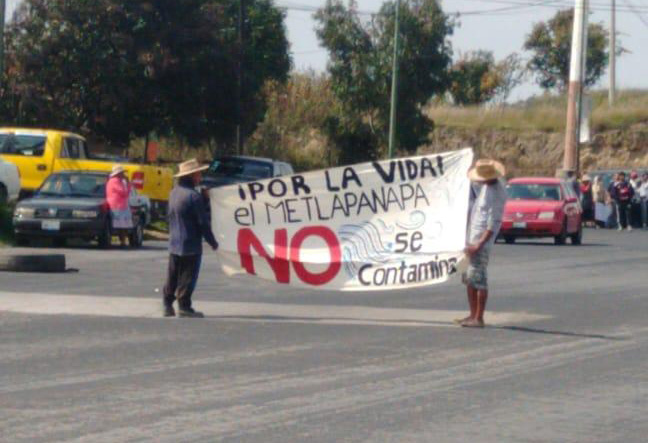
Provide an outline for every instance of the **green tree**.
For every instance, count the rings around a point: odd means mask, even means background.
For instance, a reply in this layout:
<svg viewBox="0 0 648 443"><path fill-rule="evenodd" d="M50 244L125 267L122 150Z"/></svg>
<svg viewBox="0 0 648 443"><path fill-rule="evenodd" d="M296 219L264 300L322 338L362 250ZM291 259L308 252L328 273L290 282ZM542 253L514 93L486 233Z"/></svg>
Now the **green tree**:
<svg viewBox="0 0 648 443"><path fill-rule="evenodd" d="M524 49L532 52L532 56L528 64L529 70L534 73L538 84L544 89L548 90L553 89L564 91L569 83L569 76L573 19L573 9L558 11L548 22L542 22L535 24L524 45ZM585 85L590 86L594 84L599 80L608 64L608 34L602 25L597 23L588 25L587 60L587 68L585 74Z"/></svg>
<svg viewBox="0 0 648 443"><path fill-rule="evenodd" d="M157 0L130 2L115 0L25 0L8 29L8 55L7 86L3 92L3 120L17 123L85 130L117 144L126 144L133 136L142 136L152 131L180 136L194 144L205 142L221 145L231 143L235 135L239 52L243 53L244 72L242 93L244 134L250 134L264 113L262 86L268 80L286 81L290 66L283 12L274 7L271 0L260 0L248 3L244 25L245 46L241 52L237 42L238 2L234 0Z"/></svg>
<svg viewBox="0 0 648 443"><path fill-rule="evenodd" d="M478 50L464 54L451 68L451 82L449 91L455 104L462 105L473 105L485 103L491 101L505 101L513 88L521 83L524 74L519 56L514 53L497 63L491 51Z"/></svg>
<svg viewBox="0 0 648 443"><path fill-rule="evenodd" d="M341 155L341 159L352 161L366 159L371 151L380 150L386 147L388 137L395 9L395 2L387 1L369 23L362 20L357 12L356 3L352 0L346 8L341 0L327 0L326 5L314 15L318 23L317 35L322 45L328 50L330 55L329 69L332 89L342 104L343 115L335 116L329 123L329 133L333 139L352 142L347 143L352 152ZM397 139L399 148L413 153L426 140L434 125L422 112L423 105L433 96L443 93L449 84L448 67L451 61L451 48L448 38L453 32L453 22L443 12L437 0L412 0L402 3L400 12L401 50L399 56L400 71L397 116L398 124ZM374 143L363 152L355 142Z"/></svg>
<svg viewBox="0 0 648 443"><path fill-rule="evenodd" d="M20 8L7 31L7 85L2 95L5 106L3 120L20 124L59 127L66 129L85 129L117 143L126 143L132 134L141 135L152 125L152 113L144 106L150 99L146 95L146 79L131 44L132 40L127 31L133 24L108 0L70 2L64 1L26 0Z"/></svg>

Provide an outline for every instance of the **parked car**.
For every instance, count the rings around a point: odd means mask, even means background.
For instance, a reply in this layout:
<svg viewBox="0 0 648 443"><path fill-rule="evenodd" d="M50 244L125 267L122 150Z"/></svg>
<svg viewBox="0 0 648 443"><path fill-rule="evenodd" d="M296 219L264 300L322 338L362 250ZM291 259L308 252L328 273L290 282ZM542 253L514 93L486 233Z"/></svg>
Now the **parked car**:
<svg viewBox="0 0 648 443"><path fill-rule="evenodd" d="M143 222L143 226L147 226L151 223L152 219L152 209L151 200L147 196L140 194L132 187L129 199L129 204L132 211L141 214Z"/></svg>
<svg viewBox="0 0 648 443"><path fill-rule="evenodd" d="M42 237L52 238L59 244L64 244L66 239L79 238L90 240L96 239L101 248L107 248L111 246L112 231L109 207L106 200L106 184L109 173L96 171L62 171L49 176L32 197L19 202L14 212L14 221L15 238L19 244L26 244L31 239ZM141 247L143 240L143 230L145 225L146 215L141 207L133 208L134 227L129 233L129 243L134 247Z"/></svg>
<svg viewBox="0 0 648 443"><path fill-rule="evenodd" d="M44 129L8 128L0 128L0 157L15 164L21 172L21 194L28 196L38 189L50 174L61 171L110 171L116 161L108 158L103 159L91 152L83 136L70 132ZM173 183L173 174L171 168L132 163L122 163L127 172L128 177L139 192L149 197L160 212L166 207Z"/></svg>
<svg viewBox="0 0 648 443"><path fill-rule="evenodd" d="M578 245L582 243L582 209L574 189L564 180L556 178L517 178L509 181L507 187L508 199L505 206L503 221L499 236L510 244L515 242L515 238L530 238L553 237L556 244L564 244L568 236L571 240L571 244Z"/></svg>
<svg viewBox="0 0 648 443"><path fill-rule="evenodd" d="M268 158L241 156L227 156L216 159L210 164L209 169L205 171L201 185L207 188L219 187L236 183L255 181L279 176L290 175L294 173L292 166L288 163L276 161Z"/></svg>
<svg viewBox="0 0 648 443"><path fill-rule="evenodd" d="M0 159L0 204L5 204L17 200L20 192L20 175L17 166L12 163Z"/></svg>

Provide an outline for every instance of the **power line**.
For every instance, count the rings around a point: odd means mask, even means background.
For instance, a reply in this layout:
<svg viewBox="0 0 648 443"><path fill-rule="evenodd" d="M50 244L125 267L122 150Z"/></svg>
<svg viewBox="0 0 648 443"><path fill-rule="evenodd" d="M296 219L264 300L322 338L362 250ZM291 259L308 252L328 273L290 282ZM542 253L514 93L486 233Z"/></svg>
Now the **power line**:
<svg viewBox="0 0 648 443"><path fill-rule="evenodd" d="M469 1L492 4L499 4L515 6L515 5L522 6L530 6L536 2L529 0L467 0ZM544 2L540 2L537 6L555 8L569 8L573 7L572 2L567 0L548 0ZM589 10L604 11L611 11L611 5L607 2L590 2L588 8ZM616 7L617 11L632 12L632 8L630 6L622 7ZM635 7L635 9L648 10L648 5L644 6Z"/></svg>
<svg viewBox="0 0 648 443"><path fill-rule="evenodd" d="M555 9L572 8L572 3L564 0L523 1L507 0L468 0L476 2L491 4L500 4L505 6L489 9L463 10L449 11L445 13L449 15L468 16L505 15L518 13L533 8L541 7ZM318 12L322 7L291 2L283 2L276 5L277 7L288 11L311 12ZM648 13L648 6L640 6L628 5L624 7L617 6L616 11L623 13L631 13L638 14L642 12ZM595 2L590 4L589 10L593 11L608 12L612 10L609 4ZM377 12L362 10L354 10L355 13L361 16L375 16Z"/></svg>
<svg viewBox="0 0 648 443"><path fill-rule="evenodd" d="M630 0L624 0L624 1L631 9L634 13L645 26L648 27L648 19L647 19L641 14L639 12L634 5Z"/></svg>

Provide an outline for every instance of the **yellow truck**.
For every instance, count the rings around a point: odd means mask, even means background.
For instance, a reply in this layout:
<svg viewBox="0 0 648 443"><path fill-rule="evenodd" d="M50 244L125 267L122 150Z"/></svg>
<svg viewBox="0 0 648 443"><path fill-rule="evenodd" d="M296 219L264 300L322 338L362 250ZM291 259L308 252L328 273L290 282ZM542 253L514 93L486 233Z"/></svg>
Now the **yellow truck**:
<svg viewBox="0 0 648 443"><path fill-rule="evenodd" d="M88 148L85 138L77 134L58 130L3 127L0 131L0 157L16 165L20 173L21 189L22 194L29 194L36 190L51 173L66 170L110 171L115 163L120 163L127 171L128 176L134 186L140 193L149 197L158 210L162 209L168 201L173 182L173 174L170 168L114 161L92 154Z"/></svg>

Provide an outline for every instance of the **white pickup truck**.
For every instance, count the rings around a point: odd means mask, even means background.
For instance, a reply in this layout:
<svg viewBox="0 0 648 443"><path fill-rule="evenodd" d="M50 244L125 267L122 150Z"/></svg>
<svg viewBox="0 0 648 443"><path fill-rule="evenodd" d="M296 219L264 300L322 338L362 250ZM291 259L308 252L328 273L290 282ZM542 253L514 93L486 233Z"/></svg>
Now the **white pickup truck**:
<svg viewBox="0 0 648 443"><path fill-rule="evenodd" d="M16 165L7 161L0 159L0 204L5 204L17 200L20 192L20 178L19 171Z"/></svg>

